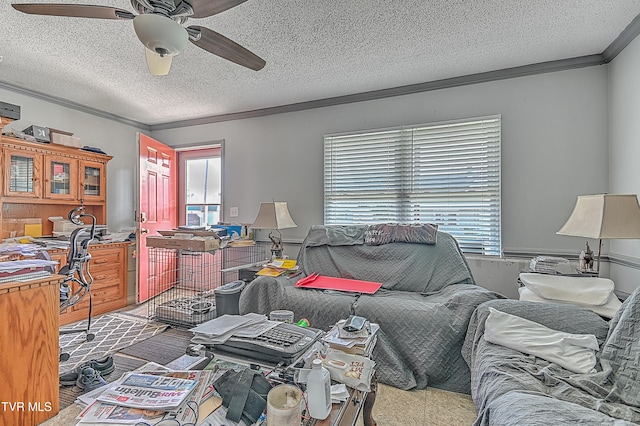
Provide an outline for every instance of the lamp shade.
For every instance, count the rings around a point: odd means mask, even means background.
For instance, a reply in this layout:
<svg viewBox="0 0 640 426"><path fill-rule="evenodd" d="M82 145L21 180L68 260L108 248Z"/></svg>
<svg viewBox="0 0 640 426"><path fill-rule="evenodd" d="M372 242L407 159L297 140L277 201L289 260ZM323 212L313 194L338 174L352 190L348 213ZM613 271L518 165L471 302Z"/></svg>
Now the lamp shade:
<svg viewBox="0 0 640 426"><path fill-rule="evenodd" d="M640 206L636 195L598 194L600 195L590 195L578 196L574 209L567 221L557 234L562 235L583 237L597 239L635 239L640 238Z"/></svg>
<svg viewBox="0 0 640 426"><path fill-rule="evenodd" d="M172 61L173 56L167 55L162 56L157 53L145 48L147 64L151 75L157 76L161 76L168 75L171 67Z"/></svg>
<svg viewBox="0 0 640 426"><path fill-rule="evenodd" d="M293 228L297 227L290 214L286 202L277 202L262 202L257 216L254 222L250 227L256 229L280 229Z"/></svg>

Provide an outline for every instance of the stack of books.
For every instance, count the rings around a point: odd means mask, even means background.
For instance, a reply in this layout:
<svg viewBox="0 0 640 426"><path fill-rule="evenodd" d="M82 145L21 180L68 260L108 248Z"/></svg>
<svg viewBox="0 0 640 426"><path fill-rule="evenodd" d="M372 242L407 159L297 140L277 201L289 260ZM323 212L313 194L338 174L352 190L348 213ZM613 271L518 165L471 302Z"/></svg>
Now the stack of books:
<svg viewBox="0 0 640 426"><path fill-rule="evenodd" d="M361 355L369 357L374 346L377 340L377 333L380 328L378 324L368 322L359 332L348 332L342 329L347 320L341 320L336 323L326 334L323 339L330 347L350 354Z"/></svg>

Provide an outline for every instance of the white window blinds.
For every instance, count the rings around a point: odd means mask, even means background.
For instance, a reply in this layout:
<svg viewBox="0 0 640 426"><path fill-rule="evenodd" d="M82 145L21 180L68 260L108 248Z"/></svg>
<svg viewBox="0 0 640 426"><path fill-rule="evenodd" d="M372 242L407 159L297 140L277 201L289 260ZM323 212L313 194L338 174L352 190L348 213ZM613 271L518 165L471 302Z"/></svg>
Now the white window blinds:
<svg viewBox="0 0 640 426"><path fill-rule="evenodd" d="M501 250L500 148L501 140L501 117L497 115L456 121L343 134L326 135L324 139L324 223L330 224L383 223L387 222L406 223L433 223L438 225L440 230L454 235L465 253L499 255Z"/></svg>

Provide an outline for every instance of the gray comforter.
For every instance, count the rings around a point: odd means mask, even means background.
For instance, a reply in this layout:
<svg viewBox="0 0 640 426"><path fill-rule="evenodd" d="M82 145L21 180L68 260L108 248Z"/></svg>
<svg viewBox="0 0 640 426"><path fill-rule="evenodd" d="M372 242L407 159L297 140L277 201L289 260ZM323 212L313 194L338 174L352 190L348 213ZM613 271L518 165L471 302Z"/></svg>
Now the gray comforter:
<svg viewBox="0 0 640 426"><path fill-rule="evenodd" d="M591 424L595 425L640 423L640 366L640 290L636 290L625 302L612 320L608 323L593 312L574 306L506 300L491 301L479 306L471 319L462 352L472 371L471 393L479 415L475 425L506 425ZM489 307L534 321L553 329L570 333L596 335L600 348L597 357L596 373L575 374L545 360L484 341L484 322L489 313Z"/></svg>
<svg viewBox="0 0 640 426"><path fill-rule="evenodd" d="M284 309L293 310L296 319L306 317L313 327L327 330L336 322L352 314L360 315L381 326L378 341L373 353L379 382L403 389L422 388L432 386L447 390L466 393L470 392L470 371L460 352L471 314L479 304L502 296L475 285L470 271L454 237L438 231L436 244L391 243L378 246L364 245L364 229L358 226L342 227L312 227L297 259L304 274L293 279L265 277L256 278L242 293L240 299L240 313L255 312L268 314L272 310ZM293 286L299 278L314 272L322 275L382 282L384 286L374 295L297 288Z"/></svg>

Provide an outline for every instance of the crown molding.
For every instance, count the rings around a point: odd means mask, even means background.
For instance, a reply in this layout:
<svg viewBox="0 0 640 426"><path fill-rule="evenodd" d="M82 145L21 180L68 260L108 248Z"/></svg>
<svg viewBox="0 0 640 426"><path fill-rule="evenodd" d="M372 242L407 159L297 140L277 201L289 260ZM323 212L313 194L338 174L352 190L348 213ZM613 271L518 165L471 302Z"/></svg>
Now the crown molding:
<svg viewBox="0 0 640 426"><path fill-rule="evenodd" d="M94 108L61 98L45 94L32 90L11 84L0 80L0 88L55 104L99 117L118 122L139 128L142 130L151 131L151 126L140 122L129 119L113 114Z"/></svg>
<svg viewBox="0 0 640 426"><path fill-rule="evenodd" d="M165 123L150 126L152 131L194 126L234 120L262 117L271 115L295 112L311 109L387 98L449 88L527 76L560 71L605 64L604 57L600 54L592 55L540 63L486 72L409 85L371 91L286 105L233 113Z"/></svg>

